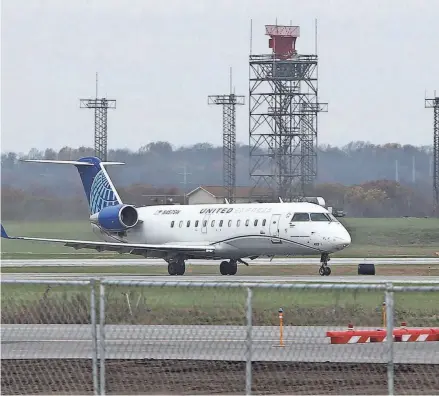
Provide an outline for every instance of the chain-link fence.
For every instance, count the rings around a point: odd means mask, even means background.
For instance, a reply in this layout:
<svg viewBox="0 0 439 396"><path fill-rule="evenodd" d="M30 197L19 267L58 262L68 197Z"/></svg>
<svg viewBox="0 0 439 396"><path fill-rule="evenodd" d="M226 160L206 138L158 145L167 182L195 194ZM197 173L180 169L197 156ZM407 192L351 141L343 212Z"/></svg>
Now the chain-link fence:
<svg viewBox="0 0 439 396"><path fill-rule="evenodd" d="M143 394L147 393L206 394L267 394L429 394L439 393L439 332L437 342L399 343L393 342L393 337L386 338L386 328L390 334L399 329L394 319L402 317L414 326L432 326L439 306L439 287L395 287L391 285L315 284L267 284L176 282L123 282L111 280L101 285L105 308L105 325L101 327L105 333L105 388L108 393ZM404 295L407 300L393 312L393 290Z"/></svg>
<svg viewBox="0 0 439 396"><path fill-rule="evenodd" d="M97 393L98 381L97 377L98 371L97 363L95 291L94 281L59 281L38 279L16 281L2 280L1 299L1 380L2 394L90 394Z"/></svg>
<svg viewBox="0 0 439 396"><path fill-rule="evenodd" d="M439 292L425 292L414 287L409 293L406 288L397 288L392 292L394 304L393 310L395 331L400 331L394 338L393 348L394 364L394 384L395 394L418 394L439 395ZM420 327L423 331L412 330ZM405 356L410 356L410 359L405 359ZM431 329L433 334L428 334Z"/></svg>
<svg viewBox="0 0 439 396"><path fill-rule="evenodd" d="M396 286L389 284L244 283L240 282L207 283L184 281L156 282L144 281L130 282L111 279L100 282L53 282L26 284L2 284L2 394L62 393L81 394L91 393L110 394L439 394L439 286ZM92 325L97 317L97 326Z"/></svg>

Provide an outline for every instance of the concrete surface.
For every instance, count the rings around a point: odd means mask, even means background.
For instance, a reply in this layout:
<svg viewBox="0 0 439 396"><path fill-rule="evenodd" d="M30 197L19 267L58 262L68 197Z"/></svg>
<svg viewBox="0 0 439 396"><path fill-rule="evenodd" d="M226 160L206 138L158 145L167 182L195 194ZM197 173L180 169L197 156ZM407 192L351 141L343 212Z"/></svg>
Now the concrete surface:
<svg viewBox="0 0 439 396"><path fill-rule="evenodd" d="M246 326L156 326L106 325L105 330L105 354L107 359L189 359L241 361L246 360ZM252 361L330 362L383 363L388 359L386 343L334 345L325 336L326 331L337 327L284 327L284 347L279 347L279 327L254 326L252 330ZM91 325L2 325L1 332L2 349L1 359L38 359L92 358ZM429 363L439 364L439 342L414 342L410 343L394 343L395 363Z"/></svg>

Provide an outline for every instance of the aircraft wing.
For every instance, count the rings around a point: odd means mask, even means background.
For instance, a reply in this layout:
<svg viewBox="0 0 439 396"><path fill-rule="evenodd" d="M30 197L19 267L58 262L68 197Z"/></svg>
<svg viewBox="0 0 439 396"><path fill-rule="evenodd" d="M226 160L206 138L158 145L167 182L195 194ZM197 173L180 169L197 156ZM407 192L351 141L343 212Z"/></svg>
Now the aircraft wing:
<svg viewBox="0 0 439 396"><path fill-rule="evenodd" d="M16 236L9 236L3 226L1 224L1 237L6 239L15 240L21 240L64 244L65 246L72 247L76 249L93 249L99 251L114 251L122 253L131 253L134 251L151 251L174 252L210 253L214 253L215 249L213 246L207 245L190 245L168 244L159 244L161 245L132 243L114 242L89 241L81 240L53 239L32 237Z"/></svg>

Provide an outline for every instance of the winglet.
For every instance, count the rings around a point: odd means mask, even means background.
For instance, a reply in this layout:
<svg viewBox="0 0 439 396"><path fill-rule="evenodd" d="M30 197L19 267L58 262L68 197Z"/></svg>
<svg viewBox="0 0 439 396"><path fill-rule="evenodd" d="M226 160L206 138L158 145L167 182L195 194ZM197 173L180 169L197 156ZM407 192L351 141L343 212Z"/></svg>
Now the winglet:
<svg viewBox="0 0 439 396"><path fill-rule="evenodd" d="M10 238L7 234L5 228L4 229L3 225L1 225L1 237L3 238L10 239Z"/></svg>

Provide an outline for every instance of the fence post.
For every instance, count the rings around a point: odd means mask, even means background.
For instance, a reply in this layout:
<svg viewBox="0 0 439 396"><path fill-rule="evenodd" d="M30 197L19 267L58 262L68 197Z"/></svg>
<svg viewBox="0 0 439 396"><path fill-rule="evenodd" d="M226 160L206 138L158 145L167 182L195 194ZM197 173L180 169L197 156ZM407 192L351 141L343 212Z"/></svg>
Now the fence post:
<svg viewBox="0 0 439 396"><path fill-rule="evenodd" d="M388 395L393 396L394 392L394 365L393 342L394 316L394 300L393 287L392 283L387 283L386 286L385 296L386 308L386 315L387 353L388 351L387 360L387 369L388 391Z"/></svg>
<svg viewBox="0 0 439 396"><path fill-rule="evenodd" d="M96 309L95 286L95 281L93 278L90 283L91 288L90 301L91 328L92 344L92 366L93 384L94 394L97 395L99 394L98 369L98 365L97 358L98 354L97 349L97 330Z"/></svg>
<svg viewBox="0 0 439 396"><path fill-rule="evenodd" d="M101 281L100 286L100 394L105 396L105 286Z"/></svg>
<svg viewBox="0 0 439 396"><path fill-rule="evenodd" d="M247 289L247 306L246 313L247 321L246 342L247 346L246 351L246 395L251 395L252 383L252 290L249 286Z"/></svg>

